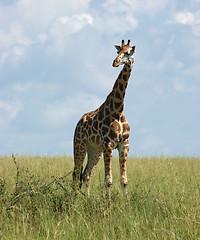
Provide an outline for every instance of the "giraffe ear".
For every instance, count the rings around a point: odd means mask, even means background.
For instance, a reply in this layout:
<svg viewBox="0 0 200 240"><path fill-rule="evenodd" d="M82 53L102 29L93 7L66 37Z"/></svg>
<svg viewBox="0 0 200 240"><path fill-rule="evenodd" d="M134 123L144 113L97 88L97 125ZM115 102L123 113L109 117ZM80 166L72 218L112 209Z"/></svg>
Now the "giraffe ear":
<svg viewBox="0 0 200 240"><path fill-rule="evenodd" d="M131 50L130 51L130 55L133 55L135 52L135 46L132 46Z"/></svg>
<svg viewBox="0 0 200 240"><path fill-rule="evenodd" d="M122 48L120 46L116 45L115 44L115 47L118 51Z"/></svg>
<svg viewBox="0 0 200 240"><path fill-rule="evenodd" d="M132 50L134 54L135 52L135 46L132 46Z"/></svg>

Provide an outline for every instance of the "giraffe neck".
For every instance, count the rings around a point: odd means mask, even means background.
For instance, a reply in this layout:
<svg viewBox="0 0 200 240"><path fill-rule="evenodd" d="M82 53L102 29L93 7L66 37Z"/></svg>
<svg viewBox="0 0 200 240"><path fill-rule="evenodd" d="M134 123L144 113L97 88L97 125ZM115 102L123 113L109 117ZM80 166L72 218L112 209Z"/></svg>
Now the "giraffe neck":
<svg viewBox="0 0 200 240"><path fill-rule="evenodd" d="M119 116L123 112L124 104L124 100L127 86L128 82L131 72L132 68L132 64L130 63L126 63L120 73L117 79L114 84L113 88L106 101L109 105L110 106L110 110Z"/></svg>

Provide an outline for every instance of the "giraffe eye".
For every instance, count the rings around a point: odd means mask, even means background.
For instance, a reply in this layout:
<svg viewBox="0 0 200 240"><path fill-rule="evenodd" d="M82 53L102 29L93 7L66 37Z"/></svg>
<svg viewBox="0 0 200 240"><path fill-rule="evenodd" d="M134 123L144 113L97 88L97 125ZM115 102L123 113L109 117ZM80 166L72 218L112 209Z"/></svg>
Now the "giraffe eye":
<svg viewBox="0 0 200 240"><path fill-rule="evenodd" d="M126 52L123 54L127 55L130 55L130 52Z"/></svg>

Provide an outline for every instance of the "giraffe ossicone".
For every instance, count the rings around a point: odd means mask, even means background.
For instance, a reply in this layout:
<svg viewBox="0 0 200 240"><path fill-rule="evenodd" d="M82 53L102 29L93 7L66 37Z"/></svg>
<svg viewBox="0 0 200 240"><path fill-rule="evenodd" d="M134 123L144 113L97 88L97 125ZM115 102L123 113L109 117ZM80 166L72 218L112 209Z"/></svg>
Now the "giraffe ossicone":
<svg viewBox="0 0 200 240"><path fill-rule="evenodd" d="M96 166L102 153L104 158L105 178L105 184L108 196L110 194L110 190L112 183L111 162L113 150L117 148L119 153L120 171L120 183L125 196L127 193L127 174L126 165L129 148L129 137L130 127L125 117L123 109L124 109L124 99L129 78L131 73L134 60L133 55L135 51L135 46L130 47L130 39L126 45L125 44L123 39L120 47L115 45L118 54L116 58L113 62L113 67L117 67L120 65L124 64L124 66L115 82L112 90L102 105L95 110L84 114L77 124L74 135L74 164L73 179L76 184L82 185L82 181L84 182L87 189L88 195L89 195L90 182ZM83 172L83 164L86 154L87 153L88 157L86 166Z"/></svg>

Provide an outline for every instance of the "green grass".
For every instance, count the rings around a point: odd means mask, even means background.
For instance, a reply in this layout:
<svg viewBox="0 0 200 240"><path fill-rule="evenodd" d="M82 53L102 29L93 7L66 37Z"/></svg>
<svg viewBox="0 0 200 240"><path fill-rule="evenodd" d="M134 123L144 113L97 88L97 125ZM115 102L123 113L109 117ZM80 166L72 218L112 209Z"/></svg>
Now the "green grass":
<svg viewBox="0 0 200 240"><path fill-rule="evenodd" d="M66 156L37 157L27 156L19 156L15 158L0 155L0 239L96 239L190 239L200 239L200 158L170 157L128 158L128 199L123 197L119 181L119 164L117 159L113 158L113 182L111 199L109 200L105 197L103 159L100 160L92 180L90 199L78 191L74 191L72 187L71 173L73 166L73 158Z"/></svg>

